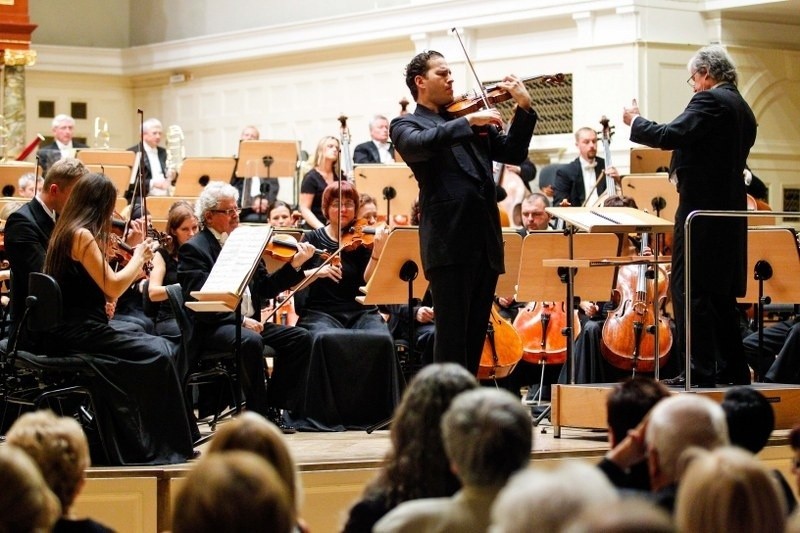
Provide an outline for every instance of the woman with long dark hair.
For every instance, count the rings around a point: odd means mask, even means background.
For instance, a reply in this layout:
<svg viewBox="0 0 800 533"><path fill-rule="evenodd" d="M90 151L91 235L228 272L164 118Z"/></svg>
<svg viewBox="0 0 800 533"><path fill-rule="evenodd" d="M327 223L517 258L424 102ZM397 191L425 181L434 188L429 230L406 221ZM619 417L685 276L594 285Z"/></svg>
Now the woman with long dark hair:
<svg viewBox="0 0 800 533"><path fill-rule="evenodd" d="M114 184L103 174L88 174L77 182L55 226L46 255L44 271L56 279L62 291L63 321L43 335L47 354L78 353L96 372L92 385L100 428L104 435L111 462L120 464L143 463L155 464L181 462L192 456L192 441L189 422L176 367L180 346L161 337L115 330L108 322L105 302L114 300L142 275L143 266L152 258L154 245L149 238L134 248L127 265L115 273L107 262L112 214L117 194Z"/></svg>

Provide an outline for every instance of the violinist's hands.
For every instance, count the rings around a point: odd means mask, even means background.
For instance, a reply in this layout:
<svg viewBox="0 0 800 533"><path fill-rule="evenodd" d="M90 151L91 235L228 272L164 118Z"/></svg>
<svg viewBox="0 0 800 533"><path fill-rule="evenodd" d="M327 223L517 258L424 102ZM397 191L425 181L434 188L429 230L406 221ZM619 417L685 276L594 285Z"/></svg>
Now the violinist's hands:
<svg viewBox="0 0 800 533"><path fill-rule="evenodd" d="M262 323L252 318L244 317L242 322L242 326L247 329L251 330L257 333L261 333L263 331L264 327Z"/></svg>
<svg viewBox="0 0 800 533"><path fill-rule="evenodd" d="M520 107L526 110L530 110L532 106L531 98L521 79L512 74L505 77L497 86L509 92L518 105Z"/></svg>
<svg viewBox="0 0 800 533"><path fill-rule="evenodd" d="M148 237L142 242L134 248L133 254L132 258L140 260L142 264L143 264L152 260L155 250L158 246L158 242L153 242L152 238Z"/></svg>
<svg viewBox="0 0 800 533"><path fill-rule="evenodd" d="M415 317L416 321L420 323L425 324L433 322L434 318L434 313L433 308L426 306L422 306L418 308Z"/></svg>
<svg viewBox="0 0 800 533"><path fill-rule="evenodd" d="M636 99L633 99L630 107L623 107L623 122L630 127L635 117L640 115L638 103Z"/></svg>
<svg viewBox="0 0 800 533"><path fill-rule="evenodd" d="M652 248L648 246L646 246L642 249L641 254L643 256L652 256L653 254Z"/></svg>
<svg viewBox="0 0 800 533"><path fill-rule="evenodd" d="M373 242L372 257L379 258L382 252L382 250L391 231L389 227L384 223L383 223L375 228L375 233Z"/></svg>
<svg viewBox="0 0 800 533"><path fill-rule="evenodd" d="M502 307L507 308L515 302L514 297L505 297L499 296L497 299L498 304Z"/></svg>
<svg viewBox="0 0 800 533"><path fill-rule="evenodd" d="M314 255L315 250L314 246L307 242L297 242L297 251L293 257L291 262L292 268L298 269L308 260Z"/></svg>
<svg viewBox="0 0 800 533"><path fill-rule="evenodd" d="M485 109L468 114L465 116L470 126L479 126L494 125L501 129L503 128L503 122L498 110L494 109Z"/></svg>
<svg viewBox="0 0 800 533"><path fill-rule="evenodd" d="M317 271L316 276L318 278L328 278L338 283L342 277L342 271L341 266L329 263Z"/></svg>
<svg viewBox="0 0 800 533"><path fill-rule="evenodd" d="M571 204L567 198L563 198L559 204L559 207L570 207L571 205Z"/></svg>
<svg viewBox="0 0 800 533"><path fill-rule="evenodd" d="M146 223L144 218L138 218L140 219L131 220L129 224L128 231L125 241L129 246L134 247L142 242L146 234Z"/></svg>

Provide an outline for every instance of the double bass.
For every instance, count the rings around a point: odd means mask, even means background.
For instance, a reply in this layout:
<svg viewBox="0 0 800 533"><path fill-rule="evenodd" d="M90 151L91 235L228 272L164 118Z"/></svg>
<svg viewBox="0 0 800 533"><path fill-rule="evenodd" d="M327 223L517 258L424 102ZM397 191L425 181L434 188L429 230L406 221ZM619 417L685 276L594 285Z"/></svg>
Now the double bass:
<svg viewBox="0 0 800 533"><path fill-rule="evenodd" d="M660 368L666 362L672 343L672 336L667 317L660 315L656 326L653 310L654 300L662 308L668 291L668 280L666 271L657 264L654 268L658 276L658 293L655 295L655 279L648 279L648 265L626 265L618 270L617 288L613 291L619 298L619 305L610 313L603 326L601 349L603 355L610 364L623 370L649 372L653 372L655 368L655 328L658 327L658 363ZM643 233L641 249L643 252L648 246L648 233Z"/></svg>
<svg viewBox="0 0 800 533"><path fill-rule="evenodd" d="M487 332L480 360L477 376L479 380L499 379L507 377L514 369L522 357L522 342L517 332L509 321L502 317L496 304L493 303L487 328Z"/></svg>

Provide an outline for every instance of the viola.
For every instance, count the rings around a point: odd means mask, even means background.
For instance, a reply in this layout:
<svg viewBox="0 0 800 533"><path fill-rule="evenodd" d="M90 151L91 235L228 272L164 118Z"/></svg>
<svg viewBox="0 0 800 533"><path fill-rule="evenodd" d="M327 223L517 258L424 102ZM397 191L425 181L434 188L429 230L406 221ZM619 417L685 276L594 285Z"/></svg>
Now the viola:
<svg viewBox="0 0 800 533"><path fill-rule="evenodd" d="M509 92L495 84L490 86L483 87L482 92L468 92L457 97L449 104L446 107L447 112L454 117L462 117L474 112L494 107L496 104L504 102L512 98L512 96ZM553 75L541 75L523 79L522 82L542 81L550 85L560 85L564 83L566 77L561 72Z"/></svg>
<svg viewBox="0 0 800 533"><path fill-rule="evenodd" d="M344 251L352 251L362 246L372 249L377 228L369 225L365 219L355 219L349 228L342 232L340 243Z"/></svg>
<svg viewBox="0 0 800 533"><path fill-rule="evenodd" d="M520 337L510 322L501 316L497 305L493 303L487 328L487 333L480 360L477 376L478 380L499 379L507 377L514 369L522 357L523 351Z"/></svg>
<svg viewBox="0 0 800 533"><path fill-rule="evenodd" d="M565 302L530 302L524 308L520 310L513 322L513 326L519 335L522 343L522 360L534 364L562 364L566 361L567 337L562 333L567 324ZM577 338L580 331L580 323L577 317L577 310L575 310L574 331L573 339Z"/></svg>
<svg viewBox="0 0 800 533"><path fill-rule="evenodd" d="M614 366L623 370L653 372L655 367L655 328L658 327L658 363L661 367L667 360L672 343L672 335L667 317L660 315L656 326L653 310L653 301L658 302L659 308L663 307L669 287L667 273L661 266L654 267L658 276L658 294L655 293L655 279L648 279L648 265L627 265L619 269L617 287L614 292L619 299L619 305L609 315L604 324L602 334L601 352L608 362ZM647 232L642 235L642 251L648 246Z"/></svg>

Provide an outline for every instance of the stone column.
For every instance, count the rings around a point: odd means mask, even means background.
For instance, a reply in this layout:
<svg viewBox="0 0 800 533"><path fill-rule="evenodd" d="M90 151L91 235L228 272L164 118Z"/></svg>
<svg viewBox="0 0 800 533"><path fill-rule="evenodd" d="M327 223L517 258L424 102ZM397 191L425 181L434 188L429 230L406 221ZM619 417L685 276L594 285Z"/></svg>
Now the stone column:
<svg viewBox="0 0 800 533"><path fill-rule="evenodd" d="M35 64L36 52L31 50L14 50L6 49L3 56L2 85L2 114L4 118L4 126L7 131L4 152L7 159L12 159L24 149L26 142L25 70L25 67Z"/></svg>

